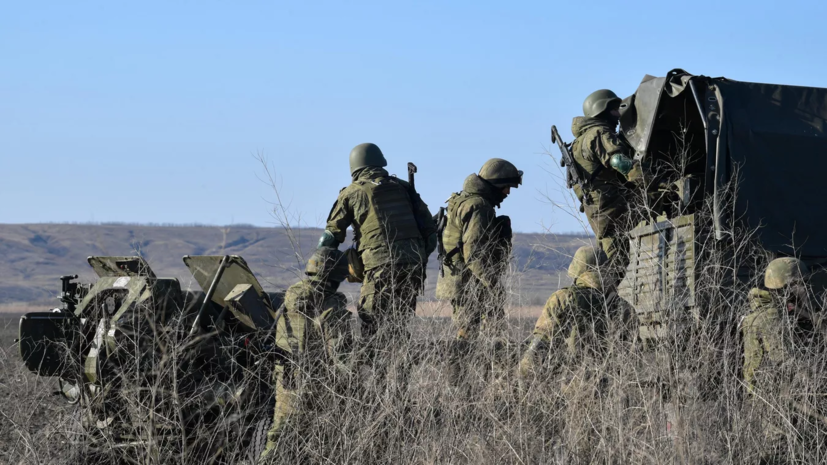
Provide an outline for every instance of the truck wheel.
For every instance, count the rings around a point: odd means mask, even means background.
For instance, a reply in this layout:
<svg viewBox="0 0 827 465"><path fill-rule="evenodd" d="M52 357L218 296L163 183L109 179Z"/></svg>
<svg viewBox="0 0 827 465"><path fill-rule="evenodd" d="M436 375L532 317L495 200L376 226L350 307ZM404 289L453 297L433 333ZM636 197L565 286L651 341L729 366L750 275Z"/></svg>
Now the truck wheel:
<svg viewBox="0 0 827 465"><path fill-rule="evenodd" d="M252 434L248 450L247 459L249 464L253 465L257 464L260 457L265 448L267 440L267 434L272 422L272 418L264 418L257 422Z"/></svg>

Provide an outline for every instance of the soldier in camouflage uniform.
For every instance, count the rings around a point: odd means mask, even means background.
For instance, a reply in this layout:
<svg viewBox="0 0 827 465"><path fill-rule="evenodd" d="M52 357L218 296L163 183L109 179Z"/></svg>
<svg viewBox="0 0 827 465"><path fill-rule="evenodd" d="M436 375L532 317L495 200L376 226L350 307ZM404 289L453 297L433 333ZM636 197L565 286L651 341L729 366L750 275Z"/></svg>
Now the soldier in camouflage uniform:
<svg viewBox="0 0 827 465"><path fill-rule="evenodd" d="M629 200L633 193L628 183L643 183L643 173L639 161L632 159L632 149L620 139L616 131L620 116L619 107L621 101L613 91L603 89L590 94L583 103L584 117L575 117L571 128L575 139L572 145L572 154L575 162L580 166L591 184L585 192L582 186L577 185L573 187L601 247L608 257L608 266L619 278L623 277L628 261L628 241L626 237L631 221L629 215Z"/></svg>
<svg viewBox="0 0 827 465"><path fill-rule="evenodd" d="M606 261L605 253L595 247L582 247L575 253L567 274L575 280L573 284L552 294L536 323L530 343L518 367L518 378L523 389L532 385L522 383L538 378L542 387L559 386L552 397L557 402L550 410L569 413L552 420L551 425L557 427L564 447L574 462L590 462L593 458L593 452L600 439L594 432L602 429L601 415L593 416L589 407L600 403L599 398L606 394L611 379L602 363L611 350L610 345L616 341L628 341L634 327L629 316L631 312L613 292L610 274L600 268Z"/></svg>
<svg viewBox="0 0 827 465"><path fill-rule="evenodd" d="M766 289L754 288L749 293L751 312L740 324L744 342L744 363L743 372L744 380L750 390L754 389L762 367L779 365L795 356L798 351L812 347L815 339L822 339L824 329L821 314L813 311L806 284L806 279L809 272L806 263L794 258L779 258L771 262L765 273L764 285Z"/></svg>
<svg viewBox="0 0 827 465"><path fill-rule="evenodd" d="M585 355L600 355L605 347L605 343L612 328L624 323L628 316L619 299L615 299L609 281L610 277L601 273L600 267L606 260L605 254L595 247L585 246L576 251L567 273L574 281L573 285L556 291L547 301L534 329L531 341L520 363L519 369L520 375L527 376L534 372L540 357L547 352L553 353L557 363L570 362Z"/></svg>
<svg viewBox="0 0 827 465"><path fill-rule="evenodd" d="M389 175L384 167L388 165L383 154L376 144L367 143L356 146L350 153L350 169L353 182L341 191L328 217L326 228L318 245L336 247L345 240L347 227L353 226L356 254L350 255L352 267L357 270L363 269L362 286L357 309L361 325L362 338L368 342L368 358L373 358L372 351L384 345L377 338L391 342L408 337L406 326L415 309L417 296L423 285L424 268L428 257L436 247L436 226L427 206L409 183Z"/></svg>
<svg viewBox="0 0 827 465"><path fill-rule="evenodd" d="M505 295L502 279L505 273L511 249L512 230L508 216L497 216L495 210L509 194L511 188L517 188L522 182L522 172L508 161L496 158L486 161L478 174L471 174L465 179L462 191L451 196L447 203L447 220L441 237L446 254L442 259L442 268L437 291L437 298L451 301L453 308L453 318L457 328L457 338L461 340L475 338L483 322L495 322L503 319Z"/></svg>
<svg viewBox="0 0 827 465"><path fill-rule="evenodd" d="M809 271L806 263L794 258L780 258L772 261L766 269L763 288L753 288L749 294L751 312L740 324L744 347L743 379L751 395L747 402L762 419L761 425L766 439L763 460L784 461L789 447L788 441L814 445L825 440L822 432L826 424L824 397L825 386L823 363L825 336L825 326L822 313L814 309L807 282ZM791 425L795 434L789 435Z"/></svg>
<svg viewBox="0 0 827 465"><path fill-rule="evenodd" d="M276 402L272 426L267 434L267 443L259 462L266 462L276 450L279 438L289 419L293 417L299 407L300 395L310 402L320 402L321 393L336 387L348 376L351 366L352 334L350 328L351 315L347 308L347 297L336 290L348 274L347 260L343 253L336 249L328 247L320 247L307 262L305 274L309 277L289 287L285 294L283 317L276 324L276 346L286 355L283 361L275 366L274 377ZM325 384L323 389L312 389L320 386L306 386L312 392L302 392L302 380L312 379L315 385Z"/></svg>

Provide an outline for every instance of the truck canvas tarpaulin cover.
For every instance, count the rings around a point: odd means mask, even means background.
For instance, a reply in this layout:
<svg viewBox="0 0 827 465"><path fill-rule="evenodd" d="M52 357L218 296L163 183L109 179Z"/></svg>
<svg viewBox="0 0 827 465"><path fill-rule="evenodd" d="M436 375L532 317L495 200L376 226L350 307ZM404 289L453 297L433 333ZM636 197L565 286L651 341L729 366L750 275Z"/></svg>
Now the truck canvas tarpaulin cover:
<svg viewBox="0 0 827 465"><path fill-rule="evenodd" d="M827 257L827 215L822 214L827 193L827 89L746 82L692 75L676 68L660 79L646 75L635 94L624 100L621 106L621 131L638 154L653 159L674 156L678 135L684 133L683 143L692 153L700 154L688 163L683 174L696 176L704 193L713 197L714 234L719 240L727 236L725 216L734 214L751 228L758 228L758 238L762 246L772 252L809 258ZM737 185L734 209L723 205L722 197L731 180Z"/></svg>

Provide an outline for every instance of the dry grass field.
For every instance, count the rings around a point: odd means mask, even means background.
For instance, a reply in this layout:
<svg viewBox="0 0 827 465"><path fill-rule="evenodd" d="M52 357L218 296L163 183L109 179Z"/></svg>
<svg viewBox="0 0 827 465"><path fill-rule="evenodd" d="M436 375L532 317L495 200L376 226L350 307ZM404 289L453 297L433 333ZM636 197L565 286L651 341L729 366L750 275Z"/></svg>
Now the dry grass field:
<svg viewBox="0 0 827 465"><path fill-rule="evenodd" d="M616 321L599 340L571 355L561 343L544 349L537 369L518 377L516 371L528 335L548 293L541 291L530 298L521 283L527 279L526 266L510 273L508 318L470 344L456 344L448 304L422 300L409 329L412 338L381 347L375 363L344 374L302 370L295 381L299 409L279 438L276 454L269 463L576 464L766 463L827 464L827 411L823 386L827 386L827 353L818 344L766 369L761 389L750 396L741 380L742 348L738 329L739 319L749 311L745 290L724 289L714 272L706 272L698 286L711 304L704 312L689 320L682 304L662 307L666 333L656 345L643 345L636 338L638 324ZM36 377L23 367L15 343L18 312L27 306L7 302L0 320L0 438L0 463L19 464L249 464L250 447L237 433L245 428L233 414L195 425L179 420L175 415L188 400L177 398L169 383L178 373L159 362L150 370L155 384L147 386L124 377L118 394L128 409L119 442L110 441L82 416L83 411L55 396L56 380ZM239 405L241 414L266 420L272 413L272 405ZM182 353L185 339L160 340L168 354ZM127 362L123 373L142 373ZM268 384L271 370L255 375ZM604 307L606 316L618 301L610 301ZM42 310L50 307L46 303L27 307ZM556 289L560 267L553 268ZM344 289L353 303L354 289Z"/></svg>

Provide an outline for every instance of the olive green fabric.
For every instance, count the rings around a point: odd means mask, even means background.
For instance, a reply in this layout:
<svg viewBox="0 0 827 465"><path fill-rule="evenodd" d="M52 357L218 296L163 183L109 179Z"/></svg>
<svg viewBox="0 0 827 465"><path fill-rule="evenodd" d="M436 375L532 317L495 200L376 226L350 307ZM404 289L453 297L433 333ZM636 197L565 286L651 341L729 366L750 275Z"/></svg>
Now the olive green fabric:
<svg viewBox="0 0 827 465"><path fill-rule="evenodd" d="M596 247L588 246L582 246L576 251L568 268L567 273L569 277L576 278L586 272L593 271L597 271L598 267L604 264L606 260L606 256L604 252Z"/></svg>
<svg viewBox="0 0 827 465"><path fill-rule="evenodd" d="M499 332L505 317L505 310L506 292L503 284L499 282L491 286L486 286L470 273L464 280L465 283L461 291L456 294L450 301L453 307L452 320L456 328L456 338L462 340L469 340L477 338L481 332L485 331L489 334L495 334Z"/></svg>
<svg viewBox="0 0 827 465"><path fill-rule="evenodd" d="M501 277L503 271L502 267L503 247L510 245L510 237L501 238L502 231L498 228L497 217L495 209L505 197L498 189L475 174L471 174L465 179L462 192L453 194L448 201L446 226L443 232L443 243L447 252L457 250L444 265L445 276L458 277L461 273L465 268L485 285L490 286ZM453 290L446 298L452 298L456 290ZM506 236L511 231L504 231Z"/></svg>
<svg viewBox="0 0 827 465"><path fill-rule="evenodd" d="M587 96L583 104L583 113L585 117L592 118L597 116L609 109L610 105L619 103L620 101L619 97L612 91L607 89L602 89L594 92Z"/></svg>
<svg viewBox="0 0 827 465"><path fill-rule="evenodd" d="M347 299L343 293L337 292L335 285L312 278L308 278L291 286L286 292L284 303L285 308L284 317L277 322L276 341L277 346L289 353L299 356L310 348L323 348L328 360L343 368L347 365L347 357L351 348L350 313L347 309Z"/></svg>
<svg viewBox="0 0 827 465"><path fill-rule="evenodd" d="M576 138L572 145L572 153L575 160L591 180L589 190L585 193L581 186L574 186L574 192L582 203L587 219L608 259L607 265L612 274L621 279L628 264L628 240L626 235L635 222L629 210L629 205L635 193L629 186L644 183L643 170L636 160L626 177L611 167L611 160L614 155L628 157L630 149L619 139L611 122L606 119L577 117L573 119L572 132Z"/></svg>
<svg viewBox="0 0 827 465"><path fill-rule="evenodd" d="M362 338L366 343L367 357L372 360L377 349L389 344L397 344L406 342L409 335L407 329L408 322L415 313L417 296L422 286L422 270L420 266L392 266L388 265L366 270L357 309L361 327Z"/></svg>
<svg viewBox="0 0 827 465"><path fill-rule="evenodd" d="M749 292L751 312L741 323L744 355L743 378L750 394L745 403L752 416L760 420L764 443L762 463L789 463L789 443L797 443L806 448L824 447L823 431L827 410L823 365L825 345L825 329L822 312L810 310L810 301L804 301L789 289L768 291L756 288Z"/></svg>
<svg viewBox="0 0 827 465"><path fill-rule="evenodd" d="M758 374L762 368L776 366L797 357L807 358L812 356L813 351L824 351L825 333L824 317L821 311L813 311L808 297L796 294L794 289L774 290L770 291L754 288L750 292L748 297L751 313L745 317L741 324L741 329L744 342L744 364L743 371L744 381L751 390L757 385Z"/></svg>
<svg viewBox="0 0 827 465"><path fill-rule="evenodd" d="M611 168L611 157L616 154L627 154L629 150L618 138L615 130L608 121L601 119L576 117L573 121L572 132L576 138L572 146L572 152L575 162L579 164L591 181L590 190L584 193L581 186L574 186L575 193L582 203L590 225L598 238L614 235L621 228L617 224L628 210L627 202L632 194L625 184L627 180L621 173Z"/></svg>
<svg viewBox="0 0 827 465"><path fill-rule="evenodd" d="M379 147L372 143L364 143L358 145L351 150L349 157L349 161L351 173L352 174L358 170L367 167L387 167L387 162L382 152Z"/></svg>
<svg viewBox="0 0 827 465"><path fill-rule="evenodd" d="M293 375L285 372L283 365L277 365L272 380L275 387L275 393L276 403L274 408L273 419L271 426L267 433L267 441L264 449L258 460L259 465L263 465L271 462L274 458L279 445L279 440L287 425L291 418L295 417L300 408L300 397L297 389L292 389L285 377Z"/></svg>
<svg viewBox="0 0 827 465"><path fill-rule="evenodd" d="M276 450L281 433L299 408L302 386L299 377L304 373L312 373L307 378L316 384L324 384L324 389L314 389L320 386L309 386L312 392L328 390L333 384L332 379L347 376L352 367L353 338L350 328L351 315L347 308L347 298L340 292L336 292L337 283L311 277L289 287L285 294L283 317L277 322L275 339L277 347L287 354L287 359L277 365L273 374L276 396L273 422L267 436L267 444L259 462L266 462Z"/></svg>
<svg viewBox="0 0 827 465"><path fill-rule="evenodd" d="M361 170L355 175L353 183L341 191L328 217L326 228L339 244L345 241L347 228L352 225L359 253L366 270L393 263L401 266L425 263L436 242L429 237L436 234L436 227L427 206L406 182L390 176L385 169L368 167Z"/></svg>
<svg viewBox="0 0 827 465"><path fill-rule="evenodd" d="M576 278L572 286L558 290L548 299L535 325L533 332L533 350L527 351L520 362L519 371L523 377L535 370L540 354L536 347L543 347L554 356L554 363L562 363L563 359L573 360L586 355L599 356L607 351L606 344L608 336L612 330L632 332L631 311L619 298L606 299L600 272L590 271L582 274Z"/></svg>
<svg viewBox="0 0 827 465"><path fill-rule="evenodd" d="M492 158L485 162L477 175L499 188L509 187L518 188L522 183L522 178L523 172L510 162L506 160L498 158Z"/></svg>
<svg viewBox="0 0 827 465"><path fill-rule="evenodd" d="M604 270L603 276L607 279L611 278L612 283L607 283L607 285L615 284L620 282L625 274L629 261L629 238L625 235L603 237L598 240L601 248L606 257L603 268Z"/></svg>
<svg viewBox="0 0 827 465"><path fill-rule="evenodd" d="M533 335L542 339L552 347L560 348L571 358L587 347L594 349L607 334L613 316L606 304L599 274L595 272L586 272L576 278L573 286L556 291L547 301L533 331Z"/></svg>
<svg viewBox="0 0 827 465"><path fill-rule="evenodd" d="M333 247L319 247L308 260L305 269L305 273L309 276L314 276L318 279L342 283L348 275L348 260L344 253Z"/></svg>
<svg viewBox="0 0 827 465"><path fill-rule="evenodd" d="M764 284L767 289L781 289L796 282L802 282L809 273L809 269L805 263L798 259L790 257L774 259L768 266L765 271Z"/></svg>
<svg viewBox="0 0 827 465"><path fill-rule="evenodd" d="M460 338L475 337L482 321L499 321L504 315L505 294L502 279L506 271L511 250L511 226L507 217L496 215L495 208L505 198L500 190L476 174L466 177L462 192L453 194L448 201L446 226L443 232L443 243L446 251L453 254L443 262L443 275L438 278L437 297L444 300L450 300L454 308L454 318Z"/></svg>
<svg viewBox="0 0 827 465"><path fill-rule="evenodd" d="M788 358L780 329L783 322L777 306L770 292L755 287L750 292L748 297L751 309L751 313L745 317L741 325L744 344L744 358L743 375L744 381L751 391L754 387L756 373L764 363L779 364Z"/></svg>

